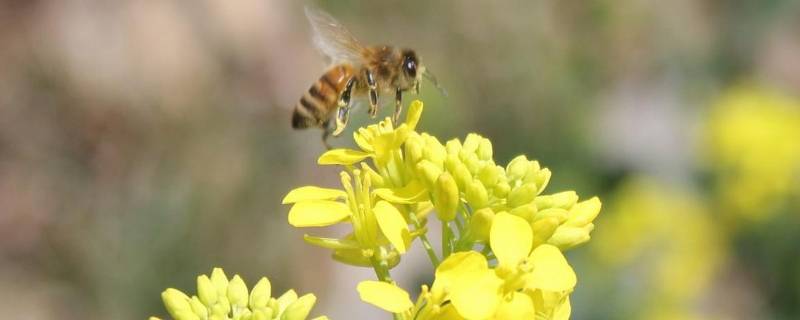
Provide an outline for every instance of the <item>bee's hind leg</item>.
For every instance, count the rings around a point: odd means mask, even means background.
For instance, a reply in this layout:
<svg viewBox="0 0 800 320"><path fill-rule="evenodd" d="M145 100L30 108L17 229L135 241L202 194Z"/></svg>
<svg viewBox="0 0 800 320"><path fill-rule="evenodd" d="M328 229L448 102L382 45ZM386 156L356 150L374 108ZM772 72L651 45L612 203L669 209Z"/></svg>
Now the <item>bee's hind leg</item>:
<svg viewBox="0 0 800 320"><path fill-rule="evenodd" d="M377 84L372 73L369 69L364 69L364 76L366 80L368 88L369 96L369 114L371 118L375 118L377 114L378 95Z"/></svg>
<svg viewBox="0 0 800 320"><path fill-rule="evenodd" d="M395 103L395 109L392 120L395 127L398 125L399 118L402 111L402 92L400 88L396 88Z"/></svg>
<svg viewBox="0 0 800 320"><path fill-rule="evenodd" d="M330 125L330 120L329 120L324 123L322 127L323 131L322 136L322 143L323 143L327 150L331 150L332 146L328 143L328 139L333 131Z"/></svg>
<svg viewBox="0 0 800 320"><path fill-rule="evenodd" d="M336 127L332 134L334 136L340 135L345 128L349 120L350 105L352 89L355 84L355 77L352 77L347 83L342 93L339 98L335 118L336 116Z"/></svg>

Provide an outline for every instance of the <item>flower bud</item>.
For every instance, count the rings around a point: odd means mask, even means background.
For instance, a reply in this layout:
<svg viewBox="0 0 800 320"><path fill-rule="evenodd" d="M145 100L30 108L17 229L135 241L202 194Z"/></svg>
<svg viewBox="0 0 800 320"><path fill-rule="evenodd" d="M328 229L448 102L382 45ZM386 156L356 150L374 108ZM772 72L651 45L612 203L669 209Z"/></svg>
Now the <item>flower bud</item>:
<svg viewBox="0 0 800 320"><path fill-rule="evenodd" d="M166 308L170 315L174 318L178 318L182 315L185 315L186 313L193 314L190 302L191 299L184 293L176 289L172 288L169 288L162 292L162 299Z"/></svg>
<svg viewBox="0 0 800 320"><path fill-rule="evenodd" d="M229 281L228 281L227 277L224 272L221 268L213 268L210 279L214 285L217 291L217 296L225 296L227 293L227 289Z"/></svg>
<svg viewBox="0 0 800 320"><path fill-rule="evenodd" d="M524 178L530 168L530 164L525 155L520 155L511 160L507 166L506 170L506 174L509 180L518 180Z"/></svg>
<svg viewBox="0 0 800 320"><path fill-rule="evenodd" d="M577 203L570 210L569 217L565 224L571 226L582 227L592 222L596 218L600 211L601 207L601 203L597 197L590 198L591 199Z"/></svg>
<svg viewBox="0 0 800 320"><path fill-rule="evenodd" d="M518 206L526 204L532 202L536 198L537 190L536 186L530 182L529 184L525 184L514 189L509 193L507 201L509 207L514 208Z"/></svg>
<svg viewBox="0 0 800 320"><path fill-rule="evenodd" d="M500 176L500 172L497 166L487 165L479 170L478 175L478 179L483 182L485 186L492 187L496 185L498 181Z"/></svg>
<svg viewBox="0 0 800 320"><path fill-rule="evenodd" d="M557 228L555 232L547 242L548 243L556 246L563 251L584 243L590 240L589 232L592 228L587 229L586 227L574 227L562 226Z"/></svg>
<svg viewBox="0 0 800 320"><path fill-rule="evenodd" d="M480 143L483 139L480 135L473 133L469 133L471 134L468 134L464 141L462 149L462 152L467 153L475 153L479 147Z"/></svg>
<svg viewBox="0 0 800 320"><path fill-rule="evenodd" d="M476 152L479 158L480 159L486 161L491 160L493 155L492 145L490 140L484 138L480 142L480 143Z"/></svg>
<svg viewBox="0 0 800 320"><path fill-rule="evenodd" d="M462 162L464 163L471 174L477 174L481 168L482 164L475 153L469 153L464 157L462 157Z"/></svg>
<svg viewBox="0 0 800 320"><path fill-rule="evenodd" d="M534 248L542 244L546 243L549 238L554 234L559 225L559 221L555 218L550 217L550 218L541 219L535 222L531 225L533 232L533 241L532 243Z"/></svg>
<svg viewBox="0 0 800 320"><path fill-rule="evenodd" d="M569 213L567 210L560 208L549 208L538 211L534 216L533 219L534 222L544 219L551 218L555 218L559 223L559 224L564 222L569 218Z"/></svg>
<svg viewBox="0 0 800 320"><path fill-rule="evenodd" d="M470 219L469 226L470 230L476 239L481 241L488 242L493 219L495 215L491 208L484 208L478 210L473 213Z"/></svg>
<svg viewBox="0 0 800 320"><path fill-rule="evenodd" d="M470 206L475 209L480 209L488 206L488 194L485 188L482 183L478 180L472 180L467 187L465 194L465 197Z"/></svg>
<svg viewBox="0 0 800 320"><path fill-rule="evenodd" d="M545 189L549 182L551 175L551 173L549 169L545 168L543 169L538 171L534 179L540 193Z"/></svg>
<svg viewBox="0 0 800 320"><path fill-rule="evenodd" d="M534 215L536 214L537 210L536 206L531 203L522 205L512 209L509 213L520 217L530 222L533 221Z"/></svg>
<svg viewBox="0 0 800 320"><path fill-rule="evenodd" d="M227 296L232 306L246 307L248 303L248 290L244 282L239 275L235 275L229 283L228 288Z"/></svg>
<svg viewBox="0 0 800 320"><path fill-rule="evenodd" d="M573 191L566 191L550 195L545 195L536 197L535 202L537 206L540 210L546 208L558 208L569 209L577 202L578 198L577 194Z"/></svg>
<svg viewBox="0 0 800 320"><path fill-rule="evenodd" d="M281 320L305 320L310 312L316 301L315 295L311 294L307 294L302 296L287 306L282 315L281 316Z"/></svg>
<svg viewBox="0 0 800 320"><path fill-rule="evenodd" d="M448 154L449 155L454 155L458 156L460 151L462 148L461 142L457 139L452 139L447 142L445 147Z"/></svg>
<svg viewBox="0 0 800 320"><path fill-rule="evenodd" d="M425 146L423 150L423 154L424 158L432 162L438 166L443 168L444 160L447 154L445 148L441 144L435 137L428 135L424 135L423 138L425 141Z"/></svg>
<svg viewBox="0 0 800 320"><path fill-rule="evenodd" d="M501 182L495 185L493 191L494 189L494 195L499 198L506 198L511 189L510 185L506 182L505 181L501 181Z"/></svg>
<svg viewBox="0 0 800 320"><path fill-rule="evenodd" d="M410 163L415 164L420 161L423 157L423 141L419 136L415 135L410 135L407 139L404 146L405 156L405 161Z"/></svg>
<svg viewBox="0 0 800 320"><path fill-rule="evenodd" d="M198 294L199 298L205 305L212 306L217 301L218 297L217 291L214 285L208 276L202 275L197 277L197 282Z"/></svg>
<svg viewBox="0 0 800 320"><path fill-rule="evenodd" d="M261 307L266 307L271 297L271 285L270 281L266 277L262 277L251 290L249 301L250 308L254 310Z"/></svg>
<svg viewBox="0 0 800 320"><path fill-rule="evenodd" d="M417 170L420 175L424 180L427 186L432 190L435 183L442 171L441 167L437 166L433 163L427 160L421 160L417 165Z"/></svg>
<svg viewBox="0 0 800 320"><path fill-rule="evenodd" d="M436 185L434 189L434 200L438 218L442 221L447 222L452 220L456 217L456 212L460 203L460 199L459 190L455 181L449 173L443 172L436 181Z"/></svg>
<svg viewBox="0 0 800 320"><path fill-rule="evenodd" d="M208 316L208 311L207 307L203 304L197 296L193 296L191 300L190 301L191 308L193 313L198 316L202 319L206 319Z"/></svg>

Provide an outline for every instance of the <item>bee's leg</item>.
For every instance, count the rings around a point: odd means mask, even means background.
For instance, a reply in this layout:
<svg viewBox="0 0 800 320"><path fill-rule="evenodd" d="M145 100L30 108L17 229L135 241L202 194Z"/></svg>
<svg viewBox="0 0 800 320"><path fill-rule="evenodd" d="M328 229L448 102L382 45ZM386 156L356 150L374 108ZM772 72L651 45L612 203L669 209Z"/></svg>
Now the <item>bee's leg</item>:
<svg viewBox="0 0 800 320"><path fill-rule="evenodd" d="M401 113L402 109L402 92L400 88L396 88L395 105L395 109L392 120L395 127L398 125L399 117Z"/></svg>
<svg viewBox="0 0 800 320"><path fill-rule="evenodd" d="M378 95L377 84L371 71L365 68L364 71L364 76L367 82L368 89L369 93L369 114L371 118L375 118L377 114Z"/></svg>
<svg viewBox="0 0 800 320"><path fill-rule="evenodd" d="M323 128L322 138L322 142L326 148L328 150L332 149L331 145L327 141L332 131L330 124L330 120L327 120L323 125L322 130Z"/></svg>
<svg viewBox="0 0 800 320"><path fill-rule="evenodd" d="M332 134L334 136L338 136L345 128L347 124L349 119L349 115L351 98L352 89L355 84L355 77L352 77L347 83L338 101L338 105L336 113L336 127Z"/></svg>
<svg viewBox="0 0 800 320"><path fill-rule="evenodd" d="M419 95L421 83L421 81L416 81L415 85L414 86L414 93L415 95Z"/></svg>

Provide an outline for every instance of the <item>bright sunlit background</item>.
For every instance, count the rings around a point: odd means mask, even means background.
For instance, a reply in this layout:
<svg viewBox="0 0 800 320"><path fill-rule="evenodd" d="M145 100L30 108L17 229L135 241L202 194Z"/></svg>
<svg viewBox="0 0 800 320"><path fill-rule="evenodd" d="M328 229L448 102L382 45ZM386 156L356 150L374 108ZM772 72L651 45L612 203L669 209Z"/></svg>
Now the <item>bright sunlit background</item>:
<svg viewBox="0 0 800 320"><path fill-rule="evenodd" d="M302 243L302 231L289 227L281 198L292 188L307 184L336 186L338 170L315 165L321 151L320 130L294 131L289 127L291 108L326 66L313 46L303 6L309 4L328 10L364 42L413 47L450 93L445 99L426 82L420 95L427 107L419 128L448 139L476 132L492 139L498 164L524 153L553 170L550 192L573 189L585 198L598 194L604 203L590 242L568 254L580 280L572 299L573 319L800 319L800 2L791 0L565 1L344 1L316 2L261 0L219 1L20 1L0 3L0 310L12 319L143 319L150 315L165 315L159 293L168 286L193 291L195 276L219 265L253 283L261 276L269 276L276 292L290 288L319 297L314 311L337 319L370 318L383 313L357 300L356 282L373 277L372 270L334 264L326 251ZM414 292L431 271L423 253L398 273L403 286ZM364 109L354 113L349 130L370 121ZM334 145L350 144L349 138L332 139Z"/></svg>

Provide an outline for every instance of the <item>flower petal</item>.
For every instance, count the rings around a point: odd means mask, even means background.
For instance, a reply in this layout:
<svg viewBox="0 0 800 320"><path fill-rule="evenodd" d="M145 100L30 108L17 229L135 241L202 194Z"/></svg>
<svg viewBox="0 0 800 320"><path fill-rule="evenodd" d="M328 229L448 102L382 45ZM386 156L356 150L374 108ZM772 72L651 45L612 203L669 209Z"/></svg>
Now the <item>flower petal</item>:
<svg viewBox="0 0 800 320"><path fill-rule="evenodd" d="M533 302L530 296L519 292L513 292L511 297L503 300L498 307L497 312L493 319L500 320L531 319L535 319L535 311Z"/></svg>
<svg viewBox="0 0 800 320"><path fill-rule="evenodd" d="M343 191L338 189L322 188L314 186L306 186L298 188L292 190L286 195L282 201L282 204L287 204L311 200L332 200L346 197L346 193Z"/></svg>
<svg viewBox="0 0 800 320"><path fill-rule="evenodd" d="M356 163L365 159L371 155L369 153L350 149L334 149L326 152L320 156L318 160L318 164L323 165L350 165Z"/></svg>
<svg viewBox="0 0 800 320"><path fill-rule="evenodd" d="M406 204L410 204L425 201L427 200L427 189L420 183L416 180L414 180L410 183L402 188L396 188L392 189L388 188L382 188L374 190L375 195L383 199L393 203Z"/></svg>
<svg viewBox="0 0 800 320"><path fill-rule="evenodd" d="M533 265L533 271L526 286L530 288L540 289L548 291L568 291L573 289L576 283L576 276L573 270L569 265L560 250L553 245L543 244L535 249L530 256L530 260Z"/></svg>
<svg viewBox="0 0 800 320"><path fill-rule="evenodd" d="M291 225L297 227L319 227L332 225L347 219L351 213L349 207L345 204L340 202L323 200L308 201L297 203L293 206L289 213L288 220Z"/></svg>
<svg viewBox="0 0 800 320"><path fill-rule="evenodd" d="M436 269L434 287L443 287L452 288L462 282L468 283L481 276L489 270L487 261L484 256L474 251L468 251L464 252L457 252L447 257Z"/></svg>
<svg viewBox="0 0 800 320"><path fill-rule="evenodd" d="M499 212L494 218L490 232L490 242L492 250L497 257L499 263L510 266L515 266L529 254L531 249L533 236L531 228L525 219L503 212Z"/></svg>
<svg viewBox="0 0 800 320"><path fill-rule="evenodd" d="M392 313L401 313L411 309L414 305L410 299L409 294L404 290L392 284L380 281L363 281L358 284L357 289L362 301L369 303Z"/></svg>
<svg viewBox="0 0 800 320"><path fill-rule="evenodd" d="M419 100L415 100L411 102L408 108L405 124L413 131L418 123L422 113L423 109L423 103Z"/></svg>
<svg viewBox="0 0 800 320"><path fill-rule="evenodd" d="M378 201L373 209L376 219L383 234L396 249L400 254L405 253L407 248L411 241L407 223L400 212L392 205L385 201Z"/></svg>
<svg viewBox="0 0 800 320"><path fill-rule="evenodd" d="M502 285L503 281L497 277L493 271L488 270L479 277L475 278L470 281L463 281L461 286L453 287L450 298L452 303L460 315L469 319L485 319L494 314L501 300L501 294L500 289Z"/></svg>

